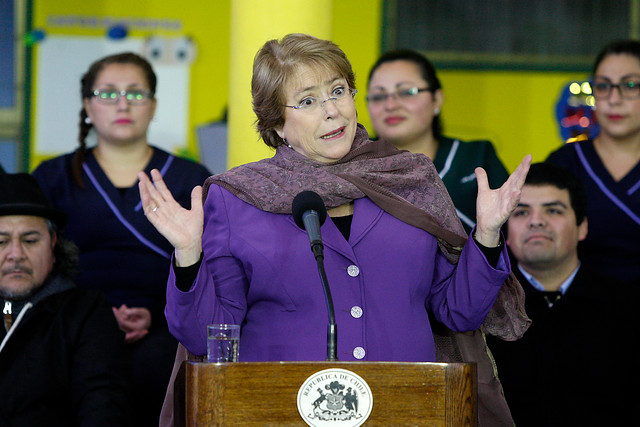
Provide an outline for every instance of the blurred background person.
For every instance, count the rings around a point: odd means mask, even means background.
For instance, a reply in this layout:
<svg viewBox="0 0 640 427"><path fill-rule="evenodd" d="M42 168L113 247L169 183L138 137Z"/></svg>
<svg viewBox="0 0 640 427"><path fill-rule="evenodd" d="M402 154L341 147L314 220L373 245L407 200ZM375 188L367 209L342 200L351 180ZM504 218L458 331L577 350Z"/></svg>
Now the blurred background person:
<svg viewBox="0 0 640 427"><path fill-rule="evenodd" d="M3 323L0 329L0 426L127 426L132 424L124 334L120 331L105 297L100 292L76 287L73 281L78 262L78 248L61 235L68 217L64 212L51 206L34 178L26 173L0 175L0 302L3 308Z"/></svg>
<svg viewBox="0 0 640 427"><path fill-rule="evenodd" d="M193 355L206 354L206 326L216 322L241 324L240 361L325 360L327 309L308 235L293 222L292 200L303 189L317 192L328 209L328 218L322 226L326 272L335 305L339 361L436 361L436 348L429 314L453 331L469 331L467 352L457 349L454 336L452 347L479 364L481 399L492 413L489 421L481 416L486 425L512 425L501 390L488 397L485 386L495 376L481 332L473 333L482 325L499 334L518 335L527 321L518 317L517 301L500 299L496 309L503 317L494 325L495 315L484 321L503 287L519 287L510 280L509 262L499 230L516 204L530 161L529 155L500 189L490 190L485 171L478 167L478 225L468 240L438 173L428 157L398 150L384 140L370 141L366 130L357 123L355 76L343 51L332 42L301 34L289 34L281 40L269 40L255 56L252 85L253 107L257 117L257 127L265 143L276 150L274 157L234 168L207 180L203 197L199 186L194 189L190 211L175 202L157 169L149 177L140 172L140 190L146 216L175 247L173 268L168 284L167 318L171 331Z"/></svg>
<svg viewBox="0 0 640 427"><path fill-rule="evenodd" d="M565 145L550 155L547 161L563 166L575 173L584 185L589 199L588 217L589 221L589 234L579 246L581 260L610 276L640 286L640 41L632 40L614 41L603 48L594 62L592 88L595 99L595 112L601 131L593 140L585 140Z"/></svg>
<svg viewBox="0 0 640 427"><path fill-rule="evenodd" d="M176 157L148 143L147 132L156 108L156 76L148 61L133 53L123 53L105 57L93 63L81 79L81 92L83 107L80 112L79 131L79 148L75 151L44 162L34 171L34 175L55 207L69 215L68 238L78 245L80 252L79 286L99 290L106 294L121 329L125 332L129 350L136 408L136 425L157 425L162 402L171 371L177 343L168 330L164 314L166 286L172 247L149 223L144 216L137 186L137 172L158 169L179 203L189 206L191 189L205 180L210 174L206 168L194 162ZM94 132L98 143L95 147L87 147L87 136Z"/></svg>
<svg viewBox="0 0 640 427"><path fill-rule="evenodd" d="M507 243L512 255L513 269L526 293L526 311L533 322L522 338L512 343L488 337L488 343L497 363L499 374L511 412L517 426L632 425L635 418L631 418L637 395L631 391L640 378L635 368L611 370L609 365L617 360L629 361L638 360L640 346L634 306L638 298L637 288L622 285L578 257L577 245L588 235L587 198L583 185L570 171L547 162L531 165L518 205L507 222Z"/></svg>
<svg viewBox="0 0 640 427"><path fill-rule="evenodd" d="M474 171L476 167L481 167L487 172L490 188L496 188L503 184L509 175L489 141L478 141L466 142L444 136L442 127L441 114L444 101L444 94L434 67L428 59L416 51L408 50L399 50L386 53L379 58L370 71L367 92L367 105L373 128L378 137L391 143L398 148L424 154L432 160L452 199L458 213L467 233L476 225L476 207L477 185Z"/></svg>

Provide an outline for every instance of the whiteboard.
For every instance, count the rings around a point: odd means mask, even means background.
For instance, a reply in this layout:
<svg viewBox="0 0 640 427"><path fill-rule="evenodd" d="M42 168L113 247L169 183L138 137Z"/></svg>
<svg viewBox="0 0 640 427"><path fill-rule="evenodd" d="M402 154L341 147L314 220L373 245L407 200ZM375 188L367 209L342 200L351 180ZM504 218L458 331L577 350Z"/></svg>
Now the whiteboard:
<svg viewBox="0 0 640 427"><path fill-rule="evenodd" d="M79 145L77 140L79 115L82 106L80 90L80 79L94 61L104 56L126 51L142 54L146 41L142 38L128 38L121 40L114 40L103 37L48 36L38 44L36 67L35 111L33 120L35 125L34 152L40 155L57 155L75 150ZM190 79L190 62L171 63L150 61L158 78L156 95L158 102L155 116L149 127L148 136L149 143L173 153L187 145ZM87 146L91 146L91 134L87 140Z"/></svg>

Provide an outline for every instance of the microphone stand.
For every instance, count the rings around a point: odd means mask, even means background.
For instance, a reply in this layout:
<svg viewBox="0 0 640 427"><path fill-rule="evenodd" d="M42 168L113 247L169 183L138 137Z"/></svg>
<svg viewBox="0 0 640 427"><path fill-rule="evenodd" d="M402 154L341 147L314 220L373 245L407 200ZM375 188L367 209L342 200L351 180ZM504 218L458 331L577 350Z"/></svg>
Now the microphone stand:
<svg viewBox="0 0 640 427"><path fill-rule="evenodd" d="M322 199L318 194L312 191L303 191L294 197L292 204L292 214L297 226L306 230L310 240L312 252L316 260L327 306L329 320L327 332L327 361L337 361L337 327L335 319L335 315L331 293L325 271L324 264L323 246L320 229L326 218L327 214L326 208Z"/></svg>
<svg viewBox="0 0 640 427"><path fill-rule="evenodd" d="M338 361L337 354L337 326L335 320L335 315L331 293L324 267L323 245L321 241L314 240L311 245L314 256L316 260L321 281L324 291L327 306L329 314L329 321L327 331L327 361Z"/></svg>

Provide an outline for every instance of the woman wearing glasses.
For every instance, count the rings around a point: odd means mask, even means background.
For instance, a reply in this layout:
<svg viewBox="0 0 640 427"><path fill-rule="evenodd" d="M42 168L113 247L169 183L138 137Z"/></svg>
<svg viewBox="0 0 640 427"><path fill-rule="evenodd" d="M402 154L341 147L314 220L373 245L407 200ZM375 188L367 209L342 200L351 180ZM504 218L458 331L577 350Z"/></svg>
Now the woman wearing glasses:
<svg viewBox="0 0 640 427"><path fill-rule="evenodd" d="M429 160L422 156L400 151L383 141L371 142L365 129L357 123L354 73L344 53L334 43L301 34L290 34L279 40L268 41L255 56L252 85L253 106L262 140L275 149L274 157L238 167L206 180L203 205L200 187L194 189L191 211L176 204L157 171L152 171L151 179L140 173L140 189L146 216L175 247L174 262L168 285L167 319L172 332L192 354L206 354L206 324L233 323L242 325L239 356L241 361L325 360L327 353L327 306L307 233L297 226L292 215L292 200L302 189L318 192L329 212L321 230L324 245L324 264L333 299L338 330L337 359L347 361L435 361L436 352L429 314L456 331L475 331L483 322L511 271L505 249L501 245L500 228L515 206L530 160L528 156L500 190L489 190L485 173L479 169L478 222L473 238L467 240L445 188ZM524 319L508 318L503 324L515 325L510 331L524 331Z"/></svg>
<svg viewBox="0 0 640 427"><path fill-rule="evenodd" d="M496 188L503 184L509 175L497 156L490 141L476 141L467 143L443 136L440 115L444 100L444 95L435 69L429 60L417 52L409 50L399 50L386 53L378 59L370 71L368 84L367 103L372 125L378 137L391 143L398 148L424 154L432 160L453 201L460 219L468 233L475 226L477 186L474 170L477 166L484 168L487 173L491 188Z"/></svg>
<svg viewBox="0 0 640 427"><path fill-rule="evenodd" d="M151 66L144 58L132 53L123 53L103 58L92 64L81 80L82 108L80 112L79 148L74 152L43 162L33 173L55 207L66 212L69 217L65 235L79 246L80 254L80 272L77 282L79 286L98 289L105 293L113 307L114 314L120 327L126 334L125 339L131 354L134 395L140 398L136 413L140 416L135 425L156 425L165 389L171 370L176 344L169 332L163 312L166 300L165 293L172 247L145 219L137 187L137 172L155 169L162 171L165 181L179 203L189 207L191 189L205 180L210 174L203 166L174 156L150 144L147 140L147 131L156 109L156 76ZM87 140L91 133L95 135L96 145L88 148Z"/></svg>
<svg viewBox="0 0 640 427"><path fill-rule="evenodd" d="M589 234L579 247L581 260L620 280L640 286L640 41L632 40L614 41L605 47L597 56L593 69L593 94L595 98L595 112L600 128L600 134L592 140L587 140L565 145L550 155L547 161L566 167L576 174L585 185L589 202L588 206Z"/></svg>

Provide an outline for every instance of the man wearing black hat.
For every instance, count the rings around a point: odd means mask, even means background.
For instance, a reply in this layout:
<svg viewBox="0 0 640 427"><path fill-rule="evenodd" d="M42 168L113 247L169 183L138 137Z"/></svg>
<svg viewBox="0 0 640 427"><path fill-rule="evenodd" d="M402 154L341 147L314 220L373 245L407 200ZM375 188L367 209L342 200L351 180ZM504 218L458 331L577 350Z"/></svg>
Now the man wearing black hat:
<svg viewBox="0 0 640 427"><path fill-rule="evenodd" d="M66 222L66 214L51 207L32 175L23 174L0 174L0 303L3 310L3 320L0 331L0 426L125 426L129 424L128 389L122 333L119 329L106 299L97 292L76 288L70 279L77 264L77 247L61 238L60 231Z"/></svg>

